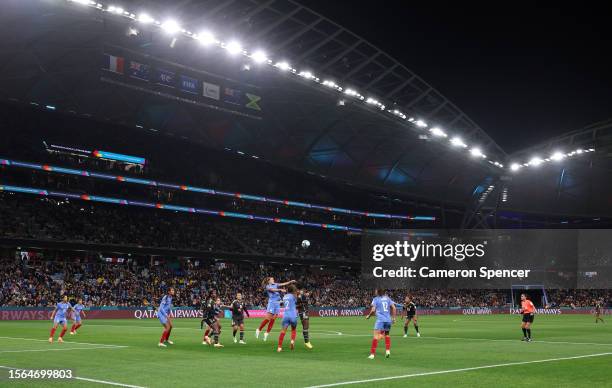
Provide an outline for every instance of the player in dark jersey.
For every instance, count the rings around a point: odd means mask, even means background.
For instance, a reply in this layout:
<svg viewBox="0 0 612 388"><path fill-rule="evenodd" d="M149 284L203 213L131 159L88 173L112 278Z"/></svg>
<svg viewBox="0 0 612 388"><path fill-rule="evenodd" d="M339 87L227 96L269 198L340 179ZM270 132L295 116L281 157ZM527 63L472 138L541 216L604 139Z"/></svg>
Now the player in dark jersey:
<svg viewBox="0 0 612 388"><path fill-rule="evenodd" d="M411 320L415 329L417 337L420 337L420 334L417 319L417 309L415 304L409 296L406 296L404 306L405 317L404 330L404 338L408 337L408 330Z"/></svg>
<svg viewBox="0 0 612 388"><path fill-rule="evenodd" d="M601 316L603 311L602 301L596 301L595 310L595 323L599 323L598 322L600 319L603 324L605 322Z"/></svg>
<svg viewBox="0 0 612 388"><path fill-rule="evenodd" d="M247 344L244 340L244 315L250 317L249 311L245 308L241 293L237 293L236 298L231 305L232 319L232 323L233 335L234 343ZM236 336L238 330L240 330L240 337L239 342Z"/></svg>
<svg viewBox="0 0 612 388"><path fill-rule="evenodd" d="M222 305L219 296L213 300L208 300L206 308L207 308L206 315L204 320L208 327L213 333L213 338L214 344L212 345L216 348L220 348L225 347L219 343L219 339L221 332L222 327L219 320L218 316L220 315L224 308L230 308L230 306L226 306ZM209 330L207 329L204 340L203 344L211 344L210 338L208 336Z"/></svg>
<svg viewBox="0 0 612 388"><path fill-rule="evenodd" d="M306 348L311 349L313 348L309 338L309 322L308 309L309 303L308 299L309 295L304 289L300 289L297 298L296 305L299 317L302 325L304 342Z"/></svg>
<svg viewBox="0 0 612 388"><path fill-rule="evenodd" d="M213 331L213 325L215 321L214 308L215 302L217 298L216 290L212 289L209 293L208 297L207 297L200 301L200 308L202 312L203 316L200 325L202 330L205 324L207 325L204 335L202 344L208 345L212 345L212 341L208 335Z"/></svg>

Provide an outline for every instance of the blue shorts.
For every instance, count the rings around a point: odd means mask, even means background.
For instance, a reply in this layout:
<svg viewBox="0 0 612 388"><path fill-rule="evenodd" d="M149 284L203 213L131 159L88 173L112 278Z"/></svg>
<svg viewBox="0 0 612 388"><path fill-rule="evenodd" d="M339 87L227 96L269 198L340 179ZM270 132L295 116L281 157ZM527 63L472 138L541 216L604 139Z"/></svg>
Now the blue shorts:
<svg viewBox="0 0 612 388"><path fill-rule="evenodd" d="M276 315L280 313L280 301L269 301L267 307L266 312L267 312L271 314Z"/></svg>
<svg viewBox="0 0 612 388"><path fill-rule="evenodd" d="M54 324L58 324L65 325L67 323L66 318L61 318L55 317L54 320Z"/></svg>
<svg viewBox="0 0 612 388"><path fill-rule="evenodd" d="M296 327L297 325L297 317L290 317L284 316L282 322L282 326L283 328L287 328L289 326Z"/></svg>
<svg viewBox="0 0 612 388"><path fill-rule="evenodd" d="M390 322L376 321L374 326L374 330L385 331L390 331L392 323Z"/></svg>
<svg viewBox="0 0 612 388"><path fill-rule="evenodd" d="M80 322L81 321L81 317L78 315L74 317L74 321L76 322Z"/></svg>
<svg viewBox="0 0 612 388"><path fill-rule="evenodd" d="M168 323L168 315L158 314L158 318L161 324L164 325Z"/></svg>

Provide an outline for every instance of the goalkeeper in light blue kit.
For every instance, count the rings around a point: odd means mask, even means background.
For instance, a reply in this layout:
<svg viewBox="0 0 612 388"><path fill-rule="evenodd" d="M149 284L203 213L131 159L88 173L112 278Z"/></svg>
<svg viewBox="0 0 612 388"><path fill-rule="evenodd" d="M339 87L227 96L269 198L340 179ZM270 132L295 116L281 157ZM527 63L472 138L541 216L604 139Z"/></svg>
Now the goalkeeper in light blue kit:
<svg viewBox="0 0 612 388"><path fill-rule="evenodd" d="M287 294L283 298L283 303L285 307L282 323L282 329L279 336L277 352L281 352L284 338L288 327L291 326L291 336L290 349L294 350L295 345L296 331L298 315L296 304L297 298L297 288L292 284L287 287Z"/></svg>
<svg viewBox="0 0 612 388"><path fill-rule="evenodd" d="M375 323L373 337L369 359L374 359L379 340L385 338L385 357L390 358L390 333L391 325L395 322L396 312L396 307L394 302L390 299L385 290L379 289L377 291L377 295L372 302L370 311L366 317L367 320L374 314L376 314L376 321Z"/></svg>

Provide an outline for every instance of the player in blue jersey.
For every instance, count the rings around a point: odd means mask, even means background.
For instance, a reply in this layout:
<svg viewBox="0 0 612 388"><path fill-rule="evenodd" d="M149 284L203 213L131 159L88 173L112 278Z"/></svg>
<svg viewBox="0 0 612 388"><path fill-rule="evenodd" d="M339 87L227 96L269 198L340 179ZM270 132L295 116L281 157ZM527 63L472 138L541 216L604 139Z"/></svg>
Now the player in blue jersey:
<svg viewBox="0 0 612 388"><path fill-rule="evenodd" d="M163 296L157 309L158 318L164 329L158 345L160 347L165 347L169 344L172 345L173 343L169 338L170 334L172 330L172 321L170 315L172 308L172 300L175 293L174 288L170 287L167 292L167 294Z"/></svg>
<svg viewBox="0 0 612 388"><path fill-rule="evenodd" d="M292 284L287 287L287 294L283 298L283 303L285 308L282 323L282 328L279 336L277 352L281 352L284 338L288 327L291 326L291 336L290 349L294 351L295 344L297 321L298 317L297 306L297 288Z"/></svg>
<svg viewBox="0 0 612 388"><path fill-rule="evenodd" d="M259 338L260 333L264 326L268 324L267 330L264 334L264 341L266 341L269 334L280 311L281 292L286 292L286 289L280 288L297 282L294 279L284 283L276 283L274 277L266 277L262 284L268 296L268 303L264 320L261 323L255 334L256 338Z"/></svg>
<svg viewBox="0 0 612 388"><path fill-rule="evenodd" d="M58 342L63 342L63 337L67 330L67 326L68 314L71 309L73 312L73 308L68 301L68 297L64 294L62 301L58 302L55 308L51 314L50 319L53 320L53 324L52 328L50 332L49 343L53 342L54 335L58 326L58 325L62 325L62 330L58 338Z"/></svg>
<svg viewBox="0 0 612 388"><path fill-rule="evenodd" d="M70 330L70 335L74 335L76 334L76 330L80 328L82 326L81 321L81 313L83 318L87 316L86 315L84 311L85 306L83 305L83 301L80 297L77 302L78 303L73 306L74 313L73 311L73 323Z"/></svg>
<svg viewBox="0 0 612 388"><path fill-rule="evenodd" d="M396 312L396 307L394 302L390 299L385 290L379 289L376 296L371 303L371 309L365 319L369 319L372 315L376 314L376 321L375 323L373 337L369 359L374 359L379 340L385 338L385 357L390 358L390 334L391 325L395 322Z"/></svg>

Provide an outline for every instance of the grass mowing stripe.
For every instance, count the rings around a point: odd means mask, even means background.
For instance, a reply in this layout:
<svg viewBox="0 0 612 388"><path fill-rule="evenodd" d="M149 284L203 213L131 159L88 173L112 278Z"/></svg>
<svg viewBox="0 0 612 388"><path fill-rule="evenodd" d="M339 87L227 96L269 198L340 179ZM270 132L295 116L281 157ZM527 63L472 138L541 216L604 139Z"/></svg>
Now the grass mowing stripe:
<svg viewBox="0 0 612 388"><path fill-rule="evenodd" d="M360 380L349 381L311 386L305 388L319 388L368 383L399 379L417 377L435 375L454 373L478 370L521 365L552 362L596 357L611 356L612 353L608 352L609 353L600 353L585 355L566 357L537 360L517 362L506 363L464 368L420 373L385 377Z"/></svg>
<svg viewBox="0 0 612 388"><path fill-rule="evenodd" d="M74 376L73 379L90 382L101 384L109 385L118 386L129 388L146 388L146 387L134 385L125 384L116 382L101 380L82 377L78 377ZM21 370L25 370L27 369L5 366L0 365L1 370L2 369Z"/></svg>

